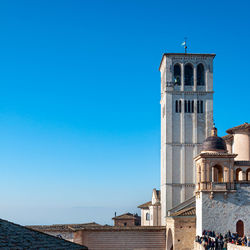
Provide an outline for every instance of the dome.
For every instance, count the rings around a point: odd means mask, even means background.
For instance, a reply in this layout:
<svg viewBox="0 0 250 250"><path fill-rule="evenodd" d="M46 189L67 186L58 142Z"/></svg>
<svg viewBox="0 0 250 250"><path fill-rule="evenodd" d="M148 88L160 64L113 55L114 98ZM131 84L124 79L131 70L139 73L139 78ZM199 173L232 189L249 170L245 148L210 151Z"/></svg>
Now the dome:
<svg viewBox="0 0 250 250"><path fill-rule="evenodd" d="M207 137L203 143L202 147L202 151L212 151L227 152L227 149L225 141L222 138L217 136L217 129L214 127L212 130L211 136Z"/></svg>

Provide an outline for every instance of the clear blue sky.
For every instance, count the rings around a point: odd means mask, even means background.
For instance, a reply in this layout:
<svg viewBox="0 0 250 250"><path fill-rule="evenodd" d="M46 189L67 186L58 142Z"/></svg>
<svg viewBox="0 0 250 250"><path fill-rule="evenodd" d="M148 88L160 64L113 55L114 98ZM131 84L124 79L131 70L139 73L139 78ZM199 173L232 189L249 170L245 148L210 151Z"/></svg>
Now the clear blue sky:
<svg viewBox="0 0 250 250"><path fill-rule="evenodd" d="M22 224L77 223L93 221L110 224L114 212L137 212L136 206L150 199L152 188L160 188L160 75L158 69L162 54L166 52L183 52L182 43L183 37L188 36L189 53L216 53L214 68L214 116L220 135L224 135L227 128L246 122L250 122L249 99L250 83L249 73L250 43L250 1L188 1L104 0L66 1L60 0L14 1L2 0L0 4L0 144L0 186L1 194L0 217Z"/></svg>

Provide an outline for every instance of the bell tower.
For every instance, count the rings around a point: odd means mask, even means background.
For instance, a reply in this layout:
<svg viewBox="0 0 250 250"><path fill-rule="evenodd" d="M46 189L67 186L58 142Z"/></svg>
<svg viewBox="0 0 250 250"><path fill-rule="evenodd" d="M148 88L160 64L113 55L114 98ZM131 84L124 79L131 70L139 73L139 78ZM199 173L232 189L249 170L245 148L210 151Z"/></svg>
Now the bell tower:
<svg viewBox="0 0 250 250"><path fill-rule="evenodd" d="M213 121L213 60L216 54L201 54L179 53L165 53L162 58L160 66L161 80L161 175L161 224L165 225L167 211L180 203L193 196L195 185L195 167L192 159L200 152L202 143L209 134L211 130Z"/></svg>

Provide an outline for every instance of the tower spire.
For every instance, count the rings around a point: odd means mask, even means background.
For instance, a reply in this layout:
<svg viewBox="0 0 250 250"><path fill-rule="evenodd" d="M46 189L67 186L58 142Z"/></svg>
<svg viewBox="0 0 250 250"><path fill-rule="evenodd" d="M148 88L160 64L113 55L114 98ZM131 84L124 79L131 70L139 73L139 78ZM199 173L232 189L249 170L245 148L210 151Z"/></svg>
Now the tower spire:
<svg viewBox="0 0 250 250"><path fill-rule="evenodd" d="M187 37L184 37L184 43L183 41L182 46L184 46L185 52L186 55L187 51Z"/></svg>

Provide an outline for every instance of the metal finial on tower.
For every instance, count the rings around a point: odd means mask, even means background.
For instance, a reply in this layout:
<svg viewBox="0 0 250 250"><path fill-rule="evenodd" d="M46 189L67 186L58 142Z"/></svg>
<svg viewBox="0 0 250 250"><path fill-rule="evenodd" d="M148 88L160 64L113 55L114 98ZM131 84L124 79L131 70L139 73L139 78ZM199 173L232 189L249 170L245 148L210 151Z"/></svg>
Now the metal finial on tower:
<svg viewBox="0 0 250 250"><path fill-rule="evenodd" d="M184 43L183 41L182 46L184 46L185 52L186 55L187 51L187 37L184 37Z"/></svg>

